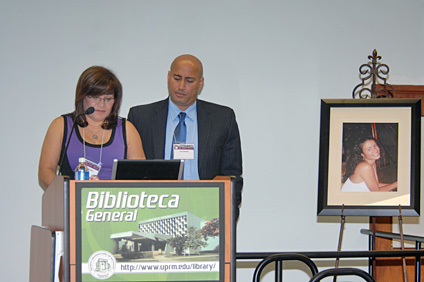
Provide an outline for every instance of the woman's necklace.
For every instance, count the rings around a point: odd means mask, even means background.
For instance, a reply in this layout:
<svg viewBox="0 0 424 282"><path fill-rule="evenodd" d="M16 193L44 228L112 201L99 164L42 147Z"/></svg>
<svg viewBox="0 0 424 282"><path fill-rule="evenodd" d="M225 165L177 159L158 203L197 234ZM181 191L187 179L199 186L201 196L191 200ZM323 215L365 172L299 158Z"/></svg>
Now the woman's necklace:
<svg viewBox="0 0 424 282"><path fill-rule="evenodd" d="M97 141L99 138L96 132L93 131L87 128L92 134L92 139L95 141ZM103 130L103 135L104 133L104 128Z"/></svg>

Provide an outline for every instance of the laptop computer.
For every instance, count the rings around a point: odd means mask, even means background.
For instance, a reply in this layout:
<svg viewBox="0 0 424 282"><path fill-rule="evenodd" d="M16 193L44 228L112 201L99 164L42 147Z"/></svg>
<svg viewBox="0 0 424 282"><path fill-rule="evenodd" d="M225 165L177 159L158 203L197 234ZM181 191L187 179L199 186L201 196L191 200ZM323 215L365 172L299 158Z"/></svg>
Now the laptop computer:
<svg viewBox="0 0 424 282"><path fill-rule="evenodd" d="M146 160L124 159L115 159L113 164L112 171L112 180L181 180L183 171L184 160Z"/></svg>

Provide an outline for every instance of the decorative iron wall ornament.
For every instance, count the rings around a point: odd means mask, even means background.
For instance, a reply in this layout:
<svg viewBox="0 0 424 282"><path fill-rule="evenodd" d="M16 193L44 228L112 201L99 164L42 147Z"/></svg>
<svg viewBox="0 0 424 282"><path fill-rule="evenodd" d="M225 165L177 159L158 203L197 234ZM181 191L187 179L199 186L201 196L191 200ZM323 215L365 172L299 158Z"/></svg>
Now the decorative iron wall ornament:
<svg viewBox="0 0 424 282"><path fill-rule="evenodd" d="M381 56L377 55L376 49L374 49L372 55L367 57L372 61L367 64L361 65L359 69L360 75L362 82L356 86L353 90L352 94L352 98L368 99L369 98L395 98L395 90L391 85L387 83L389 68L386 64L382 64L377 61L381 60ZM382 89L377 90L376 87L377 84L381 84L387 86ZM393 92L388 92L387 87L391 89ZM371 87L367 88L368 84Z"/></svg>

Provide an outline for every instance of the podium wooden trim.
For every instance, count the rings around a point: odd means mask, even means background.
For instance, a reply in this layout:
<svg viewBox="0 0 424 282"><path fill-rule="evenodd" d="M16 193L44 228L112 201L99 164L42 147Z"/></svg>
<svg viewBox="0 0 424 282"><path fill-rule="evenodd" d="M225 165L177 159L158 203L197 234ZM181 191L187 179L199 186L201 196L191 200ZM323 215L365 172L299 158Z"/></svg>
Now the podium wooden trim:
<svg viewBox="0 0 424 282"><path fill-rule="evenodd" d="M67 178L62 176L57 176L52 182L43 195L42 200L42 226L53 231L64 231L65 253L63 258L64 264L64 275L61 281L68 282L77 282L76 275L76 262L77 260L75 256L76 244L75 232L76 228L76 223L74 215L76 214L75 205L69 203L75 203L75 184L82 181L71 181ZM147 183L192 183L220 183L224 184L225 203L224 201L225 232L224 236L225 240L224 263L224 269L219 270L224 272L224 280L219 279L219 282L226 282L235 281L235 270L236 264L235 260L236 246L236 229L235 206L232 202L235 197L233 197L234 189L230 178L221 176L211 180L189 181L113 181L109 180L101 181L95 181L95 183L102 183L106 185L117 183L136 183L140 182ZM36 264L31 256L31 267ZM38 237L33 240L40 240ZM51 261L44 263L51 264Z"/></svg>

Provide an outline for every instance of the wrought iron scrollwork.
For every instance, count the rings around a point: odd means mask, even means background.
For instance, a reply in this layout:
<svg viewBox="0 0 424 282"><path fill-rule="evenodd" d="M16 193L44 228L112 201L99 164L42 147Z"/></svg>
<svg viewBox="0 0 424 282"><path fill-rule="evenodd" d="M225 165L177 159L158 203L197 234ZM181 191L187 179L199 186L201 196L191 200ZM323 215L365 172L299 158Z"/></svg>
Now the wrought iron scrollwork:
<svg viewBox="0 0 424 282"><path fill-rule="evenodd" d="M359 69L360 74L360 78L363 82L359 84L353 89L352 98L368 99L369 98L395 98L395 90L391 85L387 83L389 68L386 64L382 64L378 62L382 58L377 53L376 49L374 49L372 55L368 56L371 61L370 63L361 65ZM377 90L376 84L377 83L385 86ZM367 88L368 84L372 84L370 88Z"/></svg>

